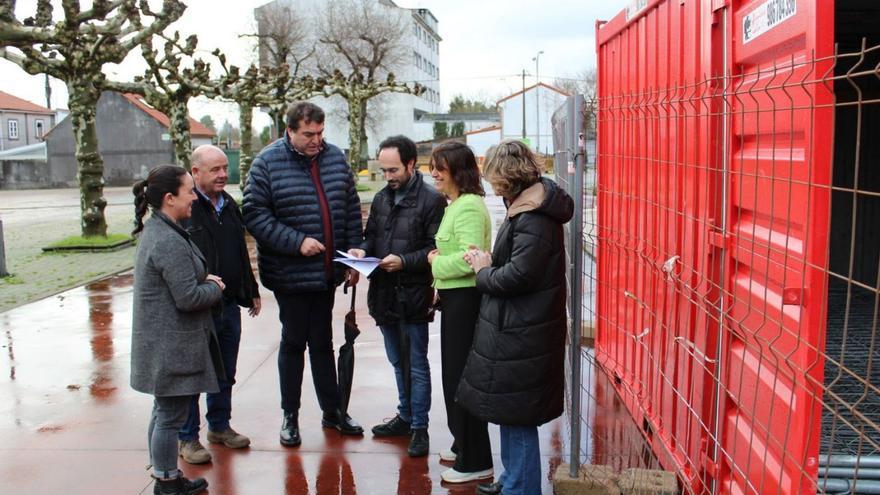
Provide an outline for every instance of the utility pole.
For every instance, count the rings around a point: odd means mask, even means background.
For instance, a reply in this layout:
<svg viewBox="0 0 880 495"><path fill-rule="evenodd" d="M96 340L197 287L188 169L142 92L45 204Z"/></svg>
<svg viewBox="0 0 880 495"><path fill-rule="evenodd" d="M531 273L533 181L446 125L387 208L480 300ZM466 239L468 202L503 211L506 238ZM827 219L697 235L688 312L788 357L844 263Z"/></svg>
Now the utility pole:
<svg viewBox="0 0 880 495"><path fill-rule="evenodd" d="M526 133L526 99L525 82L526 72L523 68L522 75L522 139L525 140L527 136Z"/></svg>
<svg viewBox="0 0 880 495"><path fill-rule="evenodd" d="M45 89L46 103L46 107L51 110L52 109L51 100L51 88L50 84L49 75L45 73Z"/></svg>
<svg viewBox="0 0 880 495"><path fill-rule="evenodd" d="M536 144L535 148L536 152L540 153L540 119L541 121L540 112L540 105L539 107L540 100L539 95L540 97L539 61L540 55L544 53L541 49L532 60L535 61L536 67L536 84L535 88L536 94Z"/></svg>

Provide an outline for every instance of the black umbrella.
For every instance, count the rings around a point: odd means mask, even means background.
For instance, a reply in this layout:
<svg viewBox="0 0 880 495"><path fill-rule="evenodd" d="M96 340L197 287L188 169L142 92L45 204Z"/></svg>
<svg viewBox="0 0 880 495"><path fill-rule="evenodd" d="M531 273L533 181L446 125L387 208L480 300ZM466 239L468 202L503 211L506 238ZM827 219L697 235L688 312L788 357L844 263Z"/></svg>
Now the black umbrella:
<svg viewBox="0 0 880 495"><path fill-rule="evenodd" d="M353 379L355 357L353 343L360 333L360 331L357 326L355 308L356 290L356 286L352 286L350 311L345 315L344 326L345 343L340 347L337 362L337 368L340 399L340 407L343 417L346 414L351 394ZM347 282L343 289L346 294L348 287Z"/></svg>

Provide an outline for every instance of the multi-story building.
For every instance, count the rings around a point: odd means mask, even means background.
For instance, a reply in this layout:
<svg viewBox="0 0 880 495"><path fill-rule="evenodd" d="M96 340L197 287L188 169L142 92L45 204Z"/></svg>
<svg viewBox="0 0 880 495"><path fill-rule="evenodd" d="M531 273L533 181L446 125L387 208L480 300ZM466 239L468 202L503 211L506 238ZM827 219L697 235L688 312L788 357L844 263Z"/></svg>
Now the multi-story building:
<svg viewBox="0 0 880 495"><path fill-rule="evenodd" d="M438 21L428 8L402 8L390 0L368 0L384 8L401 10L410 27L405 34L404 43L406 47L400 66L393 70L398 82L412 83L417 82L427 89L422 95L388 93L375 97L368 106L371 117L367 125L368 153L373 157L380 141L389 135L402 134L415 138L417 133L416 122L423 115L439 113L441 109L439 46L441 40L438 29ZM335 96L328 99L320 97L313 100L327 112L328 118L325 133L325 139L345 150L349 147L348 138L349 127L346 119L347 105L341 97ZM321 15L323 9L331 0L274 0L254 10L258 24L263 17L263 9L277 9L281 6L289 7L291 11L307 17L306 25L315 26L316 16ZM264 55L260 63L267 63ZM262 27L258 25L258 29L262 32Z"/></svg>
<svg viewBox="0 0 880 495"><path fill-rule="evenodd" d="M36 144L42 142L43 136L55 123L55 112L46 108L4 92L0 91L0 151Z"/></svg>

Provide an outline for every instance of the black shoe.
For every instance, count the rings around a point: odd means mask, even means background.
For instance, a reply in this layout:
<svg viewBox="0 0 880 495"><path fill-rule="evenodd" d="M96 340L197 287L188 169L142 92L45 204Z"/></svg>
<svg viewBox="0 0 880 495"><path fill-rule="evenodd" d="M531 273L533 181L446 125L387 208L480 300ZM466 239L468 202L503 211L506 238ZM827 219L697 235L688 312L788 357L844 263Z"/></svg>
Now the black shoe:
<svg viewBox="0 0 880 495"><path fill-rule="evenodd" d="M357 423L347 414L343 414L338 410L331 412L324 412L322 420L322 426L326 428L332 428L337 430L344 435L363 435L363 428Z"/></svg>
<svg viewBox="0 0 880 495"><path fill-rule="evenodd" d="M502 485L497 482L492 483L484 484L479 484L477 487L476 493L482 495L502 495Z"/></svg>
<svg viewBox="0 0 880 495"><path fill-rule="evenodd" d="M301 445L301 440L297 418L294 414L285 412L280 432L280 442L283 446L290 447L295 447Z"/></svg>
<svg viewBox="0 0 880 495"><path fill-rule="evenodd" d="M426 428L418 428L412 430L412 437L407 452L410 457L420 457L427 456L429 452L429 436Z"/></svg>
<svg viewBox="0 0 880 495"><path fill-rule="evenodd" d="M169 480L156 479L153 491L154 495L193 495L203 492L208 486L207 480L200 478L189 480L181 475L179 477Z"/></svg>
<svg viewBox="0 0 880 495"><path fill-rule="evenodd" d="M411 433L411 424L402 419L398 414L394 418L382 424L373 427L372 430L373 435L380 437L405 436L409 436Z"/></svg>

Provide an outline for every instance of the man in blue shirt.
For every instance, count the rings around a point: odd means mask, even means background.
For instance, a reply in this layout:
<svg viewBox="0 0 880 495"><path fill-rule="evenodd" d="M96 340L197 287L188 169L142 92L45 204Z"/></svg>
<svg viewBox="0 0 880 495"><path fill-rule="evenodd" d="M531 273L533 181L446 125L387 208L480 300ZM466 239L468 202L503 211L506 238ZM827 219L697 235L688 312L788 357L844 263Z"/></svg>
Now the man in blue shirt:
<svg viewBox="0 0 880 495"><path fill-rule="evenodd" d="M192 239L207 260L209 272L219 275L225 284L223 299L213 310L215 330L220 347L219 352L226 376L218 376L220 392L206 396L208 432L208 442L222 444L229 448L244 448L250 444L250 439L231 428L231 390L235 380L236 366L241 334L240 306L247 307L251 316L257 316L262 306L244 236L244 223L239 209L233 198L225 191L228 177L228 161L224 152L215 146L203 145L194 150L191 163L197 198L192 207L192 216L186 227ZM187 421L179 433L179 454L187 463L198 464L209 462L212 456L199 441L200 414L198 396L194 396Z"/></svg>

